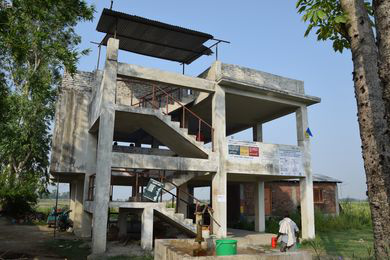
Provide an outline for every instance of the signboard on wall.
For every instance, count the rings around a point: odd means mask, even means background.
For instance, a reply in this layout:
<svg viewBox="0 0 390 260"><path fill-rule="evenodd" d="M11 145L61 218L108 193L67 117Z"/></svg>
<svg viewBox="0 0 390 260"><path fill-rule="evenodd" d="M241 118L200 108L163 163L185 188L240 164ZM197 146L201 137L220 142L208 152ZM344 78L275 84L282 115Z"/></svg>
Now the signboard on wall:
<svg viewBox="0 0 390 260"><path fill-rule="evenodd" d="M302 151L297 147L290 146L288 149L280 147L279 150L279 174L282 175L302 176L304 175L303 166L303 158Z"/></svg>
<svg viewBox="0 0 390 260"><path fill-rule="evenodd" d="M255 163L259 163L261 169L267 173L288 176L304 176L303 159L303 154L299 146L286 145L268 144L256 142L229 140L228 145L228 159L248 161Z"/></svg>
<svg viewBox="0 0 390 260"><path fill-rule="evenodd" d="M257 158L258 160L259 155L259 151L260 149L258 143L254 142L250 142L240 141L229 140L228 147L228 153L229 157L233 158L248 159L252 159Z"/></svg>
<svg viewBox="0 0 390 260"><path fill-rule="evenodd" d="M143 193L143 197L155 202L157 202L160 195L163 187L164 187L164 184L155 180L151 178L148 183Z"/></svg>

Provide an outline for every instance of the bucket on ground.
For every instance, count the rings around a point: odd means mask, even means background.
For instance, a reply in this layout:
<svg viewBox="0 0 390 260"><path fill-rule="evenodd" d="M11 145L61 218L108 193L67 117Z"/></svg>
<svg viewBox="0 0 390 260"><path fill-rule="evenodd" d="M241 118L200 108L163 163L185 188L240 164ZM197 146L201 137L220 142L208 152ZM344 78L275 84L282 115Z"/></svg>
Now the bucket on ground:
<svg viewBox="0 0 390 260"><path fill-rule="evenodd" d="M219 239L221 240L216 240L216 255L219 256L232 255L236 255L237 253L237 240L227 239Z"/></svg>
<svg viewBox="0 0 390 260"><path fill-rule="evenodd" d="M277 237L272 237L271 240L271 246L272 248L276 248L277 246Z"/></svg>

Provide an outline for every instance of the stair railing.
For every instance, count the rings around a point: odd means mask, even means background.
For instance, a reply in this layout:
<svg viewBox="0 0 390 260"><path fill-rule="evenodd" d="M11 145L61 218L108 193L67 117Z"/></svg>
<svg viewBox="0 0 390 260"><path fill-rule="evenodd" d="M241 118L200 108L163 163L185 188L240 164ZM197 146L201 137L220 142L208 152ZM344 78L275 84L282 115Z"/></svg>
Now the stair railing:
<svg viewBox="0 0 390 260"><path fill-rule="evenodd" d="M196 201L197 208L203 202L194 196L182 190L174 183L168 180L167 177L165 177L161 176L160 178L166 182L168 182L174 186L176 188L177 194L183 193L188 196L192 199ZM175 195L169 191L163 188L163 190L172 195L172 206L173 204L174 197L176 199L175 212L178 213L178 205L180 202L181 201L187 204L188 205L192 204L180 198L180 196ZM213 214L214 210L207 204L205 204L205 207L209 213L211 219L220 227L222 226L217 222L213 216Z"/></svg>
<svg viewBox="0 0 390 260"><path fill-rule="evenodd" d="M146 95L148 97L141 97L139 102L131 105L134 106L145 107L145 104L149 104L155 109L161 109L161 99L165 99L165 112L163 108L162 113L168 116L169 112L169 105L171 102L179 104L182 109L181 123L181 127L184 128L185 126L186 112L194 117L198 122L197 141L202 141L202 127L203 125L210 129L210 135L212 147L212 151L214 151L214 131L213 127L188 108L174 97L173 98L172 94L157 86L153 85L152 88L152 92ZM160 107L155 103L160 99ZM149 98L150 94L153 95Z"/></svg>

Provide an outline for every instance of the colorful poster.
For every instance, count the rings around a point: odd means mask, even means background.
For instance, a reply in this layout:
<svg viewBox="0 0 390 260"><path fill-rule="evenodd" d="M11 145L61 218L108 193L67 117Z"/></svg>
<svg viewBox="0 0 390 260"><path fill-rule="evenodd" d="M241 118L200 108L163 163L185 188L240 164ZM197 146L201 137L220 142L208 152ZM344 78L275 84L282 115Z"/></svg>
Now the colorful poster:
<svg viewBox="0 0 390 260"><path fill-rule="evenodd" d="M245 146L240 146L240 156L249 156L249 147Z"/></svg>
<svg viewBox="0 0 390 260"><path fill-rule="evenodd" d="M249 147L249 156L252 156L259 157L259 148L257 147Z"/></svg>

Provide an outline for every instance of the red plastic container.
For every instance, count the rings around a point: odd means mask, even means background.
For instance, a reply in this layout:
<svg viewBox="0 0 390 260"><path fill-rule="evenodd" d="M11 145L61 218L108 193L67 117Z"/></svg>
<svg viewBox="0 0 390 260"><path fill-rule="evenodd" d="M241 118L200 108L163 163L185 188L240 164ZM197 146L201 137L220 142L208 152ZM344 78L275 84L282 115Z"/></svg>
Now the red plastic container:
<svg viewBox="0 0 390 260"><path fill-rule="evenodd" d="M272 237L271 242L271 246L272 248L276 248L277 246L277 237Z"/></svg>

